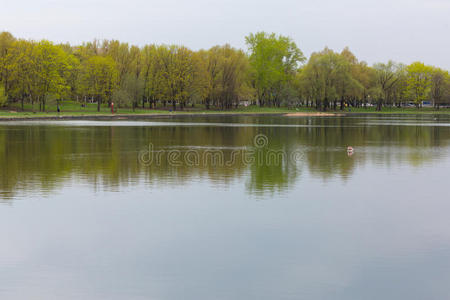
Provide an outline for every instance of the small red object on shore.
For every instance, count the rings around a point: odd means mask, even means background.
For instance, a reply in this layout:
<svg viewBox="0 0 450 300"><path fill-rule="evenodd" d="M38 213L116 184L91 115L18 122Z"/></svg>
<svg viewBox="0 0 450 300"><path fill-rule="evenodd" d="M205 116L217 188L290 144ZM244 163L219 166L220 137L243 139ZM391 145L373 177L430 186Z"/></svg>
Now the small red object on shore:
<svg viewBox="0 0 450 300"><path fill-rule="evenodd" d="M111 106L111 113L114 114L114 104L112 101Z"/></svg>

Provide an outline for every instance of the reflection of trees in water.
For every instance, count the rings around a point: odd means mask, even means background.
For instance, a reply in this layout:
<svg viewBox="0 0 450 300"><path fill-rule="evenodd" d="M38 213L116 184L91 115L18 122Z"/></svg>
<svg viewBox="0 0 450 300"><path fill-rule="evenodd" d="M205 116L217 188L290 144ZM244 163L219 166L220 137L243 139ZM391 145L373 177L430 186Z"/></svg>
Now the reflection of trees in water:
<svg viewBox="0 0 450 300"><path fill-rule="evenodd" d="M0 196L12 197L17 190L30 194L37 191L50 192L59 188L69 179L81 180L98 188L111 189L145 182L150 186L156 187L163 184L178 185L204 178L227 185L237 180L244 180L250 193L284 191L294 184L306 167L312 176L326 179L336 176L344 178L350 177L357 165L372 162L387 165L407 162L412 165L418 165L431 159L426 150L449 146L450 132L447 127L391 126L375 126L356 124L355 120L343 118L287 119L278 118L266 119L260 118L257 122L268 124L312 125L316 127L255 127L174 126L160 127L79 127L45 126L0 126ZM185 163L175 167L163 159L159 165L143 166L138 160L138 153L152 143L155 149L177 149L182 153L190 149L196 149L201 153L210 148L223 150L225 161L230 161L232 150L253 146L253 137L258 134L264 134L269 137L269 147L257 155L264 155L269 149L282 150L288 154L300 150L305 151L304 163L296 165L285 159L279 164L258 164L246 165L239 158L230 166L205 163L193 166ZM350 159L345 150L347 145L352 145L357 151Z"/></svg>

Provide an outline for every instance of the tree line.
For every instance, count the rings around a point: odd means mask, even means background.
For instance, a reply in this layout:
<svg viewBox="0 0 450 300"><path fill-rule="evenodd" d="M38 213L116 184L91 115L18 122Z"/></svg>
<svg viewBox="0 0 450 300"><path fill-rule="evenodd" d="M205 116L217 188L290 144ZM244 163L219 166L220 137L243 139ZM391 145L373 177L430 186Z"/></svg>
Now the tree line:
<svg viewBox="0 0 450 300"><path fill-rule="evenodd" d="M407 65L391 61L370 66L365 62L359 60L347 47L339 53L328 48L314 53L307 59L292 39L286 36L261 32L250 34L245 38L248 52L234 48L229 45L217 46L204 50L194 51L181 45L161 45L151 44L140 47L115 40L94 41L74 46L67 44L55 44L46 40L37 41L18 39L8 32L1 32L0 37L0 106L18 102L23 110L26 102L34 108L45 112L48 101L73 100L83 104L96 102L98 111L105 104L115 103L118 107L147 108L166 107L174 110L202 104L207 109L232 109L242 104L246 105L299 107L304 106L314 107L319 110L341 110L347 107L363 107L375 105L378 111L384 106L421 105L425 101L429 101L436 107L450 103L450 76L447 70L417 62Z"/></svg>

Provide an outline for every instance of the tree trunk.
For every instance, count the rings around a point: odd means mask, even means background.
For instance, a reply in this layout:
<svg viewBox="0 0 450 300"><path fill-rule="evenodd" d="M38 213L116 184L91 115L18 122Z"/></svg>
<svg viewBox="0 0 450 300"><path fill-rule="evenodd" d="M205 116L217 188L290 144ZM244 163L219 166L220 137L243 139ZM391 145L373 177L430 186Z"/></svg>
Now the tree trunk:
<svg viewBox="0 0 450 300"><path fill-rule="evenodd" d="M320 111L322 109L321 105L322 107L321 103L321 100L316 100L316 109Z"/></svg>
<svg viewBox="0 0 450 300"><path fill-rule="evenodd" d="M378 99L377 104L376 111L381 111L382 105L382 99Z"/></svg>
<svg viewBox="0 0 450 300"><path fill-rule="evenodd" d="M323 111L326 111L329 103L328 104L328 100L326 97L324 100Z"/></svg>

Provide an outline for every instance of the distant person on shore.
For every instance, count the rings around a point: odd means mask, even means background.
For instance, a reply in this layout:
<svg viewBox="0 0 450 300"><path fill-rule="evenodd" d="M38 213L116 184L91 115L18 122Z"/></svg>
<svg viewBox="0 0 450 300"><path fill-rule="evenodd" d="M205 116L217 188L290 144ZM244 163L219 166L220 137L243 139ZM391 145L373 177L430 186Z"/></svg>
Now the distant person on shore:
<svg viewBox="0 0 450 300"><path fill-rule="evenodd" d="M60 113L61 109L60 111L60 107L58 103L57 106L57 112Z"/></svg>

